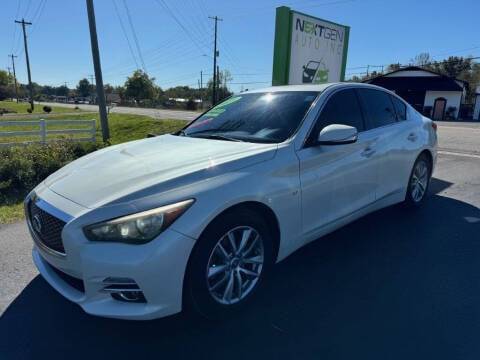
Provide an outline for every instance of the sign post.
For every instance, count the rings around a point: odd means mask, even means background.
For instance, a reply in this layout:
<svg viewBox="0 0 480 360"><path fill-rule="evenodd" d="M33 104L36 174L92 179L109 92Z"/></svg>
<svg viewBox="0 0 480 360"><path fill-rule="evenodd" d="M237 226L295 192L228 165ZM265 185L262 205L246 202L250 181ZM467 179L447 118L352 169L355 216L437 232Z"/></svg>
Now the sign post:
<svg viewBox="0 0 480 360"><path fill-rule="evenodd" d="M350 28L345 26L294 11L287 7L283 6L276 9L275 37L272 81L272 85L315 84L344 81Z"/></svg>

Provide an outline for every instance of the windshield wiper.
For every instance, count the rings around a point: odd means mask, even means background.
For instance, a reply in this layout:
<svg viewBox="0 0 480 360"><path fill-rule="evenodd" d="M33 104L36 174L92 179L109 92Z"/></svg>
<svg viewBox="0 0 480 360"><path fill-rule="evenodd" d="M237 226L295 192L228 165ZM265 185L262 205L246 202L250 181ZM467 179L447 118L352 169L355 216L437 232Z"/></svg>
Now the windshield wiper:
<svg viewBox="0 0 480 360"><path fill-rule="evenodd" d="M180 130L175 133L174 134L174 135L181 136L188 136L184 130L182 130L184 129Z"/></svg>
<svg viewBox="0 0 480 360"><path fill-rule="evenodd" d="M203 133L197 134L198 133L193 133L188 136L195 137L210 139L223 140L229 141L240 142L245 142L242 140L237 138L231 137L225 135L219 134L210 134L206 133L202 134Z"/></svg>

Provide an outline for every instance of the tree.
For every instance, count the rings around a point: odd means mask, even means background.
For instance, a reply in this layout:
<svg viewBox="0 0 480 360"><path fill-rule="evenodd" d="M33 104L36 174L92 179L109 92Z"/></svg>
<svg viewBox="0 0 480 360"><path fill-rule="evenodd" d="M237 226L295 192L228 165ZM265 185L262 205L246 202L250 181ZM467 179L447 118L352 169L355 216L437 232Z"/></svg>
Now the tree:
<svg viewBox="0 0 480 360"><path fill-rule="evenodd" d="M91 85L89 81L85 78L80 80L76 88L77 90L78 95L82 97L86 97L90 96L93 92L93 85Z"/></svg>
<svg viewBox="0 0 480 360"><path fill-rule="evenodd" d="M112 94L114 92L114 88L113 86L109 84L105 84L104 86L104 90L105 94Z"/></svg>
<svg viewBox="0 0 480 360"><path fill-rule="evenodd" d="M432 66L433 70L443 74L451 77L458 78L464 73L470 71L472 68L472 61L470 58L466 58L454 56L451 56L446 59L439 62L435 62Z"/></svg>
<svg viewBox="0 0 480 360"><path fill-rule="evenodd" d="M1 70L0 70L0 100L3 100L9 97L12 97L13 95L11 87L9 85L13 79L14 78L5 71Z"/></svg>
<svg viewBox="0 0 480 360"><path fill-rule="evenodd" d="M224 70L219 72L217 82L218 80L217 99L217 103L228 97L232 95L232 92L228 88L227 84L233 80L233 78L228 70ZM210 79L207 84L207 91L204 97L209 100L212 98L213 86L213 79Z"/></svg>
<svg viewBox="0 0 480 360"><path fill-rule="evenodd" d="M422 67L427 66L432 62L432 60L429 53L423 52L425 53L420 53L414 57L411 61L414 65Z"/></svg>
<svg viewBox="0 0 480 360"><path fill-rule="evenodd" d="M58 87L55 90L55 95L58 96L65 96L65 97L69 95L69 88L66 86L63 85Z"/></svg>
<svg viewBox="0 0 480 360"><path fill-rule="evenodd" d="M155 78L151 78L146 73L141 70L137 70L129 77L128 77L124 85L125 89L125 97L133 99L137 101L137 102L141 100L153 100L156 96L156 87L154 83Z"/></svg>
<svg viewBox="0 0 480 360"><path fill-rule="evenodd" d="M393 63L395 64L391 64L387 66L386 71L388 72L392 72L400 69L401 67L400 63Z"/></svg>
<svg viewBox="0 0 480 360"><path fill-rule="evenodd" d="M41 90L41 93L45 95L50 96L55 94L55 88L51 86L47 85L44 85Z"/></svg>
<svg viewBox="0 0 480 360"><path fill-rule="evenodd" d="M166 97L171 98L181 98L185 99L198 98L198 89L192 88L188 86L175 86L177 87L170 88L165 91L165 93Z"/></svg>

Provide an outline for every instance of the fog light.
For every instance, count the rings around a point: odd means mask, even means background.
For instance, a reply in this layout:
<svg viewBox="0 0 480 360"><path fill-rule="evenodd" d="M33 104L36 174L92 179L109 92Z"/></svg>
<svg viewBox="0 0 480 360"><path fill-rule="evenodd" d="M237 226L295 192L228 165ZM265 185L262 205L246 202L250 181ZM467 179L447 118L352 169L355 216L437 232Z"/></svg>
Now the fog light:
<svg viewBox="0 0 480 360"><path fill-rule="evenodd" d="M121 301L128 302L145 303L146 301L145 297L143 293L139 287L133 279L125 278L117 278L109 277L102 282L106 285L101 291L110 293L111 297L116 300Z"/></svg>

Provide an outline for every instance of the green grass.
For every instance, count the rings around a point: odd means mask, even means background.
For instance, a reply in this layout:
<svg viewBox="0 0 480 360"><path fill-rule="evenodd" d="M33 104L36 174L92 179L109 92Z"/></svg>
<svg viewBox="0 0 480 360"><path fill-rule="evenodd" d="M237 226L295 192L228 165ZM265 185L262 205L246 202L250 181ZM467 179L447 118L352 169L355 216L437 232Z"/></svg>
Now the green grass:
<svg viewBox="0 0 480 360"><path fill-rule="evenodd" d="M134 115L128 114L109 114L110 141L111 145L144 138L150 133L158 134L159 135L173 132L182 128L187 122L179 120L155 120L147 116ZM7 223L11 223L23 219L23 210L22 199L13 199L8 203L0 203L0 224ZM96 119L97 127L97 142L101 143L102 139L98 114L81 114L77 115L62 116L58 115L50 116L49 119L89 120ZM30 126L20 127L6 127L0 128L0 131L20 131L37 129L38 127ZM0 138L0 141L7 142L31 140L35 138L29 137L16 138ZM48 127L48 118L47 120L47 128L54 129L62 128L61 126L54 126ZM0 117L0 122L8 119ZM72 124L68 126L64 128L72 128ZM80 126L75 126L75 128L80 128Z"/></svg>
<svg viewBox="0 0 480 360"><path fill-rule="evenodd" d="M27 108L28 109L30 108L30 104L25 102L16 103L15 101L0 101L0 109L4 108L13 111L17 114L28 114ZM81 110L74 110L73 108L63 107L58 107L54 106L50 114L63 113L81 112ZM33 114L47 114L43 110L43 105L35 104Z"/></svg>
<svg viewBox="0 0 480 360"><path fill-rule="evenodd" d="M173 132L178 130L185 126L187 122L180 120L167 119L165 120L156 120L146 116L126 114L110 114L109 119L110 137L111 135L110 144L116 144L128 141L145 138L149 133L153 133L159 135ZM89 116L86 114L80 117L87 119L95 118L97 121L97 137L98 141L101 141L101 135L100 122L98 116L96 117Z"/></svg>
<svg viewBox="0 0 480 360"><path fill-rule="evenodd" d="M19 200L15 202L4 204L0 204L0 224L5 224L12 223L16 221L20 220L24 217L23 206L23 200Z"/></svg>

